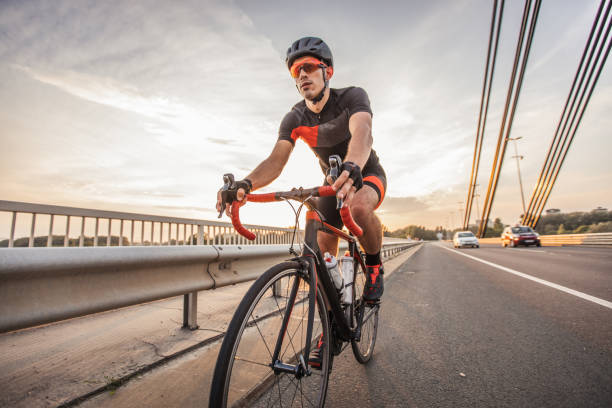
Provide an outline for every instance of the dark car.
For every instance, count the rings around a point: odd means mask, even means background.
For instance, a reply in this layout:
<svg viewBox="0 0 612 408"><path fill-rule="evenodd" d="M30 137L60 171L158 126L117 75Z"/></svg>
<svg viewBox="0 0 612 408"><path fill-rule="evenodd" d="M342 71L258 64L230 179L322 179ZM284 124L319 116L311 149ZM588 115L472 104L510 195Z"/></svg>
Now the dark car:
<svg viewBox="0 0 612 408"><path fill-rule="evenodd" d="M509 246L512 247L516 247L521 245L528 246L533 245L539 247L541 246L539 235L531 228L527 226L515 226L513 227L506 227L502 233L501 238L502 246L505 247Z"/></svg>

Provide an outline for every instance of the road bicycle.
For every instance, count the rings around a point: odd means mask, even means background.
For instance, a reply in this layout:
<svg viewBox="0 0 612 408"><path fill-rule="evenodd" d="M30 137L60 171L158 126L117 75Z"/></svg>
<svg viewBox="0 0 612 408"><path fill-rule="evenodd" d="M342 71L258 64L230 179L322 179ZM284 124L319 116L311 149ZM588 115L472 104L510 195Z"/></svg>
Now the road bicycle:
<svg viewBox="0 0 612 408"><path fill-rule="evenodd" d="M353 220L349 209L339 202L340 214L349 234L328 224L316 208L313 198L336 195L330 185L306 189L300 188L289 191L260 194L248 194L243 202L232 202L232 222L237 232L249 239L253 240L256 236L241 225L238 208L246 202L297 201L301 203L297 211L293 206L296 217L294 237L299 229L299 215L303 207L308 207L301 254L291 247L290 252L294 257L269 269L254 282L240 303L227 329L214 370L209 402L209 407L248 406L265 407L324 406L334 356L339 354L350 344L357 362L366 364L372 356L376 340L380 302L365 302L361 295L365 281L365 258L355 238L361 236L362 230ZM352 280L344 282L344 290L350 290L349 302L336 289L317 243L317 231L324 231L347 241L354 272ZM225 174L223 191L231 190L234 177ZM331 159L332 175L336 176L340 164L338 157Z"/></svg>

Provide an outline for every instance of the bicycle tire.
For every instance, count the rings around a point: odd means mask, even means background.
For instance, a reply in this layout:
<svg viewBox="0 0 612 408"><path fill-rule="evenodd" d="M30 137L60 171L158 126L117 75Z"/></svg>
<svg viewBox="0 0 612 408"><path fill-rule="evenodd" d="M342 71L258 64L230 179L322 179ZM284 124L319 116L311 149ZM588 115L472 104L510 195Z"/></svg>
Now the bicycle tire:
<svg viewBox="0 0 612 408"><path fill-rule="evenodd" d="M378 304L373 305L368 303L363 300L362 296L366 275L360 263L356 262L354 264L355 276L353 302L351 309L351 314L354 322L356 321L358 309L363 308L364 317L362 321L361 333L360 338L351 340L351 346L355 357L358 362L365 365L372 357L376 341L377 335L379 308Z"/></svg>
<svg viewBox="0 0 612 408"><path fill-rule="evenodd" d="M298 279L299 289L290 312L289 325L286 329L279 357L282 361L290 364L298 358L305 345L306 329L309 304L309 283L299 263L291 261L275 265L258 278L244 296L231 321L223 341L214 371L209 402L209 407L246 406L300 406L305 405L323 407L325 402L331 361L330 347L321 347L321 370L311 369L312 375L299 378L292 374L283 373L275 374L271 366L273 352L283 318L286 313L290 289ZM330 327L325 305L321 292L317 290L315 317L311 342L315 344L320 338L326 345L330 345Z"/></svg>

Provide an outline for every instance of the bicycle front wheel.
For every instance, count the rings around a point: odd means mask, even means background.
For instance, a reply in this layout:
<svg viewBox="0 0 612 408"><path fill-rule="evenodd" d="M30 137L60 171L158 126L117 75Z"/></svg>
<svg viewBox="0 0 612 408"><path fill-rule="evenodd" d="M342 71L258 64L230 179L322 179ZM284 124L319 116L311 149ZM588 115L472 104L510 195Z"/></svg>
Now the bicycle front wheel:
<svg viewBox="0 0 612 408"><path fill-rule="evenodd" d="M362 297L363 290L366 278L365 271L357 261L354 264L355 275L354 288L354 298L352 312L356 325L361 321L360 334L360 338L351 340L351 344L354 356L359 363L364 364L368 362L371 358L373 353L377 335L379 307L379 304L372 305L364 301Z"/></svg>
<svg viewBox="0 0 612 408"><path fill-rule="evenodd" d="M261 407L324 406L328 382L330 359L329 346L330 342L329 321L320 291L310 291L309 278L298 262L284 262L269 269L251 287L241 302L232 319L221 347L214 372L209 403L210 407L250 406ZM296 367L307 362L304 355L306 344L309 308L310 303L315 304L315 309L311 342L311 350L321 342L320 355L320 369L311 368L310 373L285 371L274 369L273 354L280 340L280 351L277 359L286 367ZM308 302L311 292L317 293L315 302Z"/></svg>

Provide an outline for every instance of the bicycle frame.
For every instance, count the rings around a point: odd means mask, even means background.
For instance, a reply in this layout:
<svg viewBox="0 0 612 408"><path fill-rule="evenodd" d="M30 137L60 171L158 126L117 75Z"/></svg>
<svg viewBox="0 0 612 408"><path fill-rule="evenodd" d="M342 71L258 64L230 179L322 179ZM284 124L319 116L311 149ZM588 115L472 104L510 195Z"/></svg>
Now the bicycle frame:
<svg viewBox="0 0 612 408"><path fill-rule="evenodd" d="M317 234L321 231L331 234L348 242L349 252L355 261L365 270L365 264L363 258L360 254L356 236L362 235L363 231L353 220L348 207L341 207L340 212L342 220L353 235L348 234L323 221L313 204L308 201L311 197L334 196L335 192L329 185L310 189L302 189L285 192L258 194L248 194L244 202L233 201L231 214L232 222L237 232L251 240L255 239L255 235L242 226L239 216L239 208L248 201L267 202L289 199L300 201L307 207L303 254L293 260L300 262L309 281L309 311L306 338L306 349L295 366L281 362L278 358L299 287L299 280L295 281L290 293L286 311L272 357L272 367L276 373L281 372L292 373L299 377L308 373L307 363L309 356L314 318L317 288L321 288L325 302L332 314L337 329L331 334L346 342L360 338L360 327L363 316L362 310L358 311L358 323L352 328L345 314L334 284L330 277L318 243ZM355 274L353 280L353 286L355 279Z"/></svg>
<svg viewBox="0 0 612 408"><path fill-rule="evenodd" d="M327 268L318 245L317 237L318 231L323 231L331 234L348 242L350 255L365 269L365 265L362 257L358 254L357 241L355 237L351 236L321 220L321 219L315 210L309 210L306 215L305 237L304 241L306 244L302 256L313 256L316 260L315 264L316 272L325 296L337 326L338 331L337 335L344 341L349 341L354 338L354 329L347 320L341 305L335 286L327 272Z"/></svg>
<svg viewBox="0 0 612 408"><path fill-rule="evenodd" d="M295 281L290 293L286 311L281 326L272 358L272 368L277 372L284 372L294 374L299 377L307 373L306 361L308 361L312 337L317 287L322 289L323 295L336 323L336 332L330 335L337 336L343 341L348 341L359 337L359 325L353 328L348 321L340 302L335 286L327 272L327 268L318 245L317 236L319 231L330 233L348 242L350 255L365 268L364 262L358 251L356 238L322 221L318 214L315 210L311 209L306 213L305 244L301 256L295 259L301 262L310 281L309 310L304 356L302 361L297 362L295 366L281 362L278 358L294 304L299 286L299 280ZM352 281L354 286L355 274Z"/></svg>

